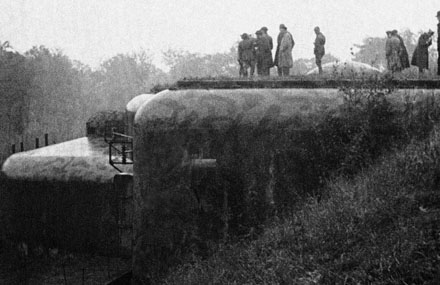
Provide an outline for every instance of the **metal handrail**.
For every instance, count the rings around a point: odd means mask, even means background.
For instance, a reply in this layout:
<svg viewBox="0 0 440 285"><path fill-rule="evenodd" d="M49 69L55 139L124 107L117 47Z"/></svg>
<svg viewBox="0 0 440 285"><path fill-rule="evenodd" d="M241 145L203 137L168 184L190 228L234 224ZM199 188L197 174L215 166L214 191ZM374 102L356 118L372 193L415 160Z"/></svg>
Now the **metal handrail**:
<svg viewBox="0 0 440 285"><path fill-rule="evenodd" d="M115 165L119 164L123 164L124 165L129 164L133 164L133 137L128 135L112 131L112 139L106 142L109 144L109 164L113 167L120 172L124 172ZM115 160L114 157L121 157L120 161ZM116 147L117 144L121 145L121 148ZM118 138L123 138L123 140L118 140ZM131 153L131 158L130 156Z"/></svg>

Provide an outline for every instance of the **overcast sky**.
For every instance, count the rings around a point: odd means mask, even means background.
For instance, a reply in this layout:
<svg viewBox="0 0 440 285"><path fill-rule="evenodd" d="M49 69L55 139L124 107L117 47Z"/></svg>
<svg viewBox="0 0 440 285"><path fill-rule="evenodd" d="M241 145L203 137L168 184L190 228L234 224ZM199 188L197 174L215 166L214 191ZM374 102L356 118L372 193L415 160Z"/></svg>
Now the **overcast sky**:
<svg viewBox="0 0 440 285"><path fill-rule="evenodd" d="M117 54L135 51L142 49L148 50L154 57L154 62L161 67L161 52L170 48L187 50L191 52L210 53L226 51L238 41L242 32L253 33L263 26L268 26L270 35L276 38L279 24L285 23L297 43L293 51L293 57L313 57L313 28L318 24L327 38L326 51L344 59L349 58L351 46L355 43L360 43L365 36L385 36L385 30L410 28L414 32L431 29L436 31L437 20L435 16L440 7L440 0L272 0L256 1L234 0L106 0L0 0L0 41L8 41L18 52L23 52L35 45L44 45L50 48L59 48L71 58L95 67L101 62Z"/></svg>

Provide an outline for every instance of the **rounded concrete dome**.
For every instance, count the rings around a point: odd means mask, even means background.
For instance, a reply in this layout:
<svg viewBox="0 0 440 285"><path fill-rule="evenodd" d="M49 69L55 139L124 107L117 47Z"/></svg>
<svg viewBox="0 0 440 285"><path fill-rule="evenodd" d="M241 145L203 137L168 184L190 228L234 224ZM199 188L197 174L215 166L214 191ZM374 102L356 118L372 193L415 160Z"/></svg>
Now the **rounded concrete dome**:
<svg viewBox="0 0 440 285"><path fill-rule="evenodd" d="M156 94L142 94L135 97L131 100L130 100L126 106L126 116L127 134L129 135L133 135L133 127L135 114L142 105L147 103L153 99L159 94L168 92L168 90L164 90Z"/></svg>
<svg viewBox="0 0 440 285"><path fill-rule="evenodd" d="M323 73L326 74L338 76L349 76L356 75L354 76L369 75L376 74L380 73L380 70L371 66L371 65L359 62L353 61L337 61L328 63L322 65ZM306 74L309 75L318 74L318 68L314 68Z"/></svg>

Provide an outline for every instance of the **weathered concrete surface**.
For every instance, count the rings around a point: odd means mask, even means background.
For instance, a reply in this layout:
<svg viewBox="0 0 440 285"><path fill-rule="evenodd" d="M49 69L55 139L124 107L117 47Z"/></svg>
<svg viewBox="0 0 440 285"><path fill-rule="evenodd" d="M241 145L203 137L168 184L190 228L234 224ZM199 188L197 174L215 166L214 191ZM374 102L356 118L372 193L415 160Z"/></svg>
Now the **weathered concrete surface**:
<svg viewBox="0 0 440 285"><path fill-rule="evenodd" d="M221 238L231 233L244 233L253 228L257 228L272 210L310 188L304 162L311 159L307 150L314 138L310 133L310 127L317 122L320 112L336 108L343 100L336 89L309 90L295 89L242 89L237 90L195 90L173 91L159 95L139 109L135 118L134 161L135 243L133 266L134 275L139 283L154 280L157 273L180 259L176 252L197 251L206 241ZM195 165L208 166L199 168Z"/></svg>
<svg viewBox="0 0 440 285"><path fill-rule="evenodd" d="M326 138L319 135L314 128L323 119L322 112L335 110L343 101L344 94L336 89L235 89L195 90L187 89L159 95L139 109L135 116L134 161L134 217L135 245L133 263L134 278L140 283L154 280L188 251L203 253L204 243L233 234L242 234L259 228L262 222L275 211L308 195L319 186L315 166L329 161L320 156L326 147ZM403 108L407 102L416 102L425 97L439 95L440 90L405 89L395 91L387 96L394 108Z"/></svg>
<svg viewBox="0 0 440 285"><path fill-rule="evenodd" d="M157 95L155 94L140 94L128 102L126 106L126 110L127 112L136 113L139 108L146 102L150 101L152 99Z"/></svg>
<svg viewBox="0 0 440 285"><path fill-rule="evenodd" d="M332 74L336 76L341 76L348 77L356 75L363 75L380 74L381 72L380 70L368 64L363 63L349 60L350 61L338 61L327 63L322 65L323 73L326 74ZM317 67L307 73L307 75L318 74L319 71Z"/></svg>
<svg viewBox="0 0 440 285"><path fill-rule="evenodd" d="M118 193L111 183L98 183L79 181L64 182L60 181L31 181L6 179L0 181L0 225L2 229L2 237L12 243L25 242L29 247L30 255L36 248L41 247L45 250L56 248L60 250L75 251L92 253L99 252L113 254L122 253L118 235L118 223L120 215L120 209L118 205Z"/></svg>
<svg viewBox="0 0 440 285"><path fill-rule="evenodd" d="M2 167L2 171L9 179L33 181L58 181L62 182L77 181L100 183L111 183L113 176L119 172L109 164L108 146L104 139L99 137L84 137L78 139L12 155L6 161ZM128 165L124 166L125 172L132 172L132 166Z"/></svg>
<svg viewBox="0 0 440 285"><path fill-rule="evenodd" d="M91 252L98 251L117 254L131 253L131 244L129 236L131 229L126 230L120 226L131 223L131 216L127 214L131 212L131 182L121 189L114 187L113 178L120 173L109 164L109 147L103 138L109 126L115 126L124 131L124 112L111 111L98 113L89 120L87 126L89 136L12 155L3 164L0 175L0 228L6 229L4 237L13 242L26 242L29 246L64 249ZM118 165L131 177L132 165Z"/></svg>
<svg viewBox="0 0 440 285"><path fill-rule="evenodd" d="M142 105L148 102L153 99L156 95L157 94L142 94L135 97L131 100L130 100L126 106L126 123L127 129L126 134L132 136L134 133L133 127L135 114ZM165 90L161 92L167 92L167 90Z"/></svg>

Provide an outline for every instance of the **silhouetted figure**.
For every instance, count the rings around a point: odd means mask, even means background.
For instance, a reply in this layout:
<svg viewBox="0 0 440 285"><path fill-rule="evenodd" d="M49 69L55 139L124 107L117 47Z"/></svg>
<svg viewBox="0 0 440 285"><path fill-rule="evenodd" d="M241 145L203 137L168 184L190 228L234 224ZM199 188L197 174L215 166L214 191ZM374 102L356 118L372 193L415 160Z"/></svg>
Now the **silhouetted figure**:
<svg viewBox="0 0 440 285"><path fill-rule="evenodd" d="M288 76L290 71L293 65L292 52L293 46L294 48L295 43L291 34L287 31L287 27L282 23L279 28L280 32L277 39L277 49L275 57L275 61L274 65L278 67L278 76Z"/></svg>
<svg viewBox="0 0 440 285"><path fill-rule="evenodd" d="M272 37L268 35L268 29L267 27L263 27L260 29L262 32L264 37L268 38L268 39L270 46L270 50L274 49L273 48L273 41Z"/></svg>
<svg viewBox="0 0 440 285"><path fill-rule="evenodd" d="M411 61L411 65L414 65L418 67L419 71L420 74L424 72L424 69L429 69L429 56L428 49L429 47L432 43L432 37L434 33L434 32L430 30L429 32L425 33L422 34L419 38L417 46L413 54L412 60Z"/></svg>
<svg viewBox="0 0 440 285"><path fill-rule="evenodd" d="M325 36L322 34L319 27L315 27L314 30L316 37L314 44L314 48L315 60L318 67L319 73L320 74L322 74L322 58L325 54L325 47L324 47L326 40Z"/></svg>
<svg viewBox="0 0 440 285"><path fill-rule="evenodd" d="M256 42L256 55L257 71L258 75L263 76L269 76L269 71L273 64L271 52L269 39L267 37L263 36L263 32L260 30L256 32L257 37Z"/></svg>
<svg viewBox="0 0 440 285"><path fill-rule="evenodd" d="M400 51L399 56L402 70L410 67L409 58L409 56L406 48L404 42L403 38L399 35L397 30L393 30L392 33L394 33L396 35L400 42Z"/></svg>
<svg viewBox="0 0 440 285"><path fill-rule="evenodd" d="M392 69L390 67L390 62L388 54L386 52L387 48L390 44L391 35L391 31L386 31L387 39L386 38L385 48L385 52L387 64L387 70L388 70Z"/></svg>
<svg viewBox="0 0 440 285"><path fill-rule="evenodd" d="M438 64L437 75L440 75L440 11L438 11L436 16L438 20L438 26L437 24L438 32L437 46L438 56Z"/></svg>
<svg viewBox="0 0 440 285"><path fill-rule="evenodd" d="M400 58L401 44L399 39L397 36L397 31L392 31L390 37L387 39L386 44L386 56L388 60L388 69L392 72L398 72L402 70L401 62Z"/></svg>
<svg viewBox="0 0 440 285"><path fill-rule="evenodd" d="M263 27L259 30L261 30L263 34L263 37L266 37L268 39L270 48L270 64L271 62L269 69L274 66L274 63L272 55L273 45L273 41L272 37L268 35L268 29L267 27Z"/></svg>
<svg viewBox="0 0 440 285"><path fill-rule="evenodd" d="M248 77L248 69L250 69L250 76L252 77L254 73L255 69L255 56L254 49L255 45L254 40L250 38L248 34L245 33L241 35L242 41L241 40L238 46L238 61L240 65L240 76L244 77Z"/></svg>

